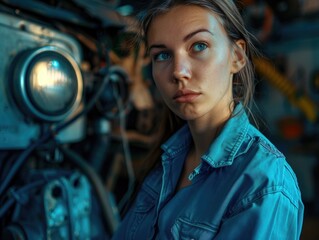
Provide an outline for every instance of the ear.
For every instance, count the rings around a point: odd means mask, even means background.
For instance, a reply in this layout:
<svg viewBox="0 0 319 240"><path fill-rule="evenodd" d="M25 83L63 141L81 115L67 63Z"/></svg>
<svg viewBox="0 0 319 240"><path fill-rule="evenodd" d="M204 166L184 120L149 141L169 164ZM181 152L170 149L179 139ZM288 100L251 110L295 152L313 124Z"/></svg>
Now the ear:
<svg viewBox="0 0 319 240"><path fill-rule="evenodd" d="M232 65L231 72L234 74L240 71L246 64L246 56L245 52L246 48L246 43L244 40L240 39L235 42L235 45L233 49L232 60Z"/></svg>

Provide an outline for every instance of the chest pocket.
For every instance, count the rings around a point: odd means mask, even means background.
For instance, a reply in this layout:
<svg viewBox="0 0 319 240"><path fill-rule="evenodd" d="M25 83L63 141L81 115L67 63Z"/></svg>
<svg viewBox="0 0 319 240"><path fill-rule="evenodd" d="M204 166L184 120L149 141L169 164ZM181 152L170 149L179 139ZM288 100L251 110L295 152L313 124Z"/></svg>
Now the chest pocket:
<svg viewBox="0 0 319 240"><path fill-rule="evenodd" d="M174 240L205 240L212 239L215 237L218 228L205 224L196 222L192 222L186 219L179 218L175 223L172 228L171 230L172 234Z"/></svg>

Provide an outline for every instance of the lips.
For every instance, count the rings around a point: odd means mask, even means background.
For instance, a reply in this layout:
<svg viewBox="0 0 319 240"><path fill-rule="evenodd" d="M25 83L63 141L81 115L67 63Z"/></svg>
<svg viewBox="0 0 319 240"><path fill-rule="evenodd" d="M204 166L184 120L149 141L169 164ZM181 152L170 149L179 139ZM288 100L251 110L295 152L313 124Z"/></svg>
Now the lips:
<svg viewBox="0 0 319 240"><path fill-rule="evenodd" d="M173 98L176 102L183 103L191 102L195 100L200 94L200 93L187 89L182 89L177 91Z"/></svg>

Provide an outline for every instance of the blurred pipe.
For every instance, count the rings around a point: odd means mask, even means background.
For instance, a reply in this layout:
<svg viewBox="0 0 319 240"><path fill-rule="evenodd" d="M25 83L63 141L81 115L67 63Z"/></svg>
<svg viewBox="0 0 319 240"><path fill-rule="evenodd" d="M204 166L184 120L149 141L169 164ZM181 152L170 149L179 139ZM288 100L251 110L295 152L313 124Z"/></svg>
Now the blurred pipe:
<svg viewBox="0 0 319 240"><path fill-rule="evenodd" d="M87 176L93 187L96 193L101 206L104 223L106 228L112 236L115 231L119 223L119 217L116 216L112 207L110 203L111 196L107 190L103 185L99 177L93 168L79 155L75 152L63 146L59 146L59 148L64 155L74 164Z"/></svg>
<svg viewBox="0 0 319 240"><path fill-rule="evenodd" d="M272 62L266 59L262 58L254 58L253 61L257 73L258 73L267 79L269 83L279 90L282 94L286 96L290 102L301 110L309 121L314 122L317 120L317 109L316 105L307 95L300 93L293 83L280 72L276 69Z"/></svg>

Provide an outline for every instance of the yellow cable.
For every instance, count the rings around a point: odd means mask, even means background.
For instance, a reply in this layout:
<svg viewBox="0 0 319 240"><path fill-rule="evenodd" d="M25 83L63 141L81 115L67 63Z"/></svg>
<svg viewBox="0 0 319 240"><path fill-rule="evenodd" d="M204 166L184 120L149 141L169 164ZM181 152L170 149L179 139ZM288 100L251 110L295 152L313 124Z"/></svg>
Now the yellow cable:
<svg viewBox="0 0 319 240"><path fill-rule="evenodd" d="M317 108L315 103L306 95L302 95L298 94L298 89L294 85L294 84L275 68L271 62L263 58L254 58L253 61L255 65L256 72L260 74L266 78L269 82L271 84L278 89L287 97L290 102L301 110L306 116L309 121L315 122L317 118Z"/></svg>

